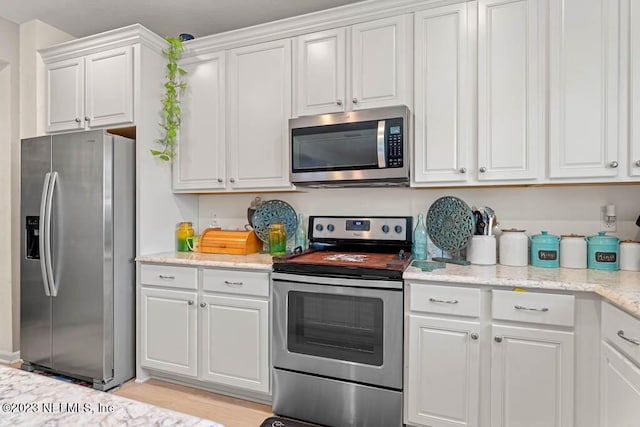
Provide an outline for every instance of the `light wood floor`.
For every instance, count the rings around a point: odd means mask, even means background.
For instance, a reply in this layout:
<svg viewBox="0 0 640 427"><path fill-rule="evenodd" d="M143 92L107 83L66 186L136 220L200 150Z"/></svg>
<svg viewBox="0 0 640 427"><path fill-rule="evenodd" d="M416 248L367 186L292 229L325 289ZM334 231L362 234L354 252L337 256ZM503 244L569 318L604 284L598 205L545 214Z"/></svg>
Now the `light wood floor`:
<svg viewBox="0 0 640 427"><path fill-rule="evenodd" d="M226 427L259 427L264 420L273 415L270 406L218 394L194 388L174 384L153 379L143 383L136 383L132 380L124 384L113 392L113 394L202 418L208 419L222 424ZM15 363L10 366L20 369L21 363Z"/></svg>
<svg viewBox="0 0 640 427"><path fill-rule="evenodd" d="M132 399L215 421L229 427L259 427L264 420L272 415L271 408L266 405L225 396L189 387L173 384L153 379L141 384L130 380L117 390L114 394Z"/></svg>

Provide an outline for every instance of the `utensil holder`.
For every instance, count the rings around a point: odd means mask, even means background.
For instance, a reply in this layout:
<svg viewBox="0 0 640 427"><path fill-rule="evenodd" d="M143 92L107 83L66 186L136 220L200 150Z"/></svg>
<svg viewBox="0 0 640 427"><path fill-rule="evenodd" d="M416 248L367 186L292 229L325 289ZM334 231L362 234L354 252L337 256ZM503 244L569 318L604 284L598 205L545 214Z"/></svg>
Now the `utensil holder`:
<svg viewBox="0 0 640 427"><path fill-rule="evenodd" d="M496 265L496 242L495 235L474 235L467 249L467 261L477 265Z"/></svg>

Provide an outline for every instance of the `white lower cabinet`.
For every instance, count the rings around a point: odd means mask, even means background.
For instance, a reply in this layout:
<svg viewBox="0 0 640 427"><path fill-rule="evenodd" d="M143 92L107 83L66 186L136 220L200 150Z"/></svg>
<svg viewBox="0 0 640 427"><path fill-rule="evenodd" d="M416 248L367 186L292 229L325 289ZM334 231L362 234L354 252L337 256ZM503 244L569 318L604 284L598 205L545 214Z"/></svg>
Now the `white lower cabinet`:
<svg viewBox="0 0 640 427"><path fill-rule="evenodd" d="M201 310L201 378L208 381L268 393L269 389L269 375L270 371L269 356L269 312L268 301L248 298L208 295L204 294L200 304Z"/></svg>
<svg viewBox="0 0 640 427"><path fill-rule="evenodd" d="M492 326L493 338L491 353L491 427L538 426L558 427L573 425L574 344L574 334L570 332L546 330L511 326Z"/></svg>
<svg viewBox="0 0 640 427"><path fill-rule="evenodd" d="M192 377L197 377L197 312L195 303L197 299L197 293L193 291L159 289L143 287L141 291L140 312L140 338L141 366Z"/></svg>
<svg viewBox="0 0 640 427"><path fill-rule="evenodd" d="M640 422L640 369L627 358L606 342L602 342L601 387L601 427L636 427Z"/></svg>

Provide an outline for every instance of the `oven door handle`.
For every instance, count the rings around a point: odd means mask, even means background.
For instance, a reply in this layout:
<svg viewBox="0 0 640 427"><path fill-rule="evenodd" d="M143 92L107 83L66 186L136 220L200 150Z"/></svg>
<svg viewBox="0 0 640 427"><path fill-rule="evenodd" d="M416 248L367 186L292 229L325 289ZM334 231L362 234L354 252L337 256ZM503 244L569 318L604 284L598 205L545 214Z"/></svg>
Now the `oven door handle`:
<svg viewBox="0 0 640 427"><path fill-rule="evenodd" d="M271 278L275 281L282 281L306 284L338 286L361 288L375 288L389 290L403 290L403 282L400 280L395 281L391 280L378 280L360 279L349 276L342 277L336 276L329 277L321 276L309 276L286 273L271 272Z"/></svg>

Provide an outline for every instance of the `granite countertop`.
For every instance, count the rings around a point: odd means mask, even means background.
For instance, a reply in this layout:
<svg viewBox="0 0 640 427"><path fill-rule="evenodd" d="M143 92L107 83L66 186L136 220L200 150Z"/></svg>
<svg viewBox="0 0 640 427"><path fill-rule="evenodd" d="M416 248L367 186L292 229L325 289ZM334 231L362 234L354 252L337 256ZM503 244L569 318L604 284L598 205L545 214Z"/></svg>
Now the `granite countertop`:
<svg viewBox="0 0 640 427"><path fill-rule="evenodd" d="M0 426L30 425L35 426L86 426L90 425L111 426L133 425L146 426L152 425L165 426L223 427L221 424L148 404L139 402L105 392L97 391L90 388L0 365Z"/></svg>
<svg viewBox="0 0 640 427"><path fill-rule="evenodd" d="M437 269L431 272L426 272L414 267L409 267L402 276L406 280L420 280L502 287L519 287L569 291L574 292L592 292L640 317L640 272L620 271L610 271L587 269L547 268L529 266L525 267L514 267L499 265L485 266L475 265L463 266L447 263L445 268ZM160 254L139 256L136 260L142 262L200 266L251 269L271 271L273 258L268 254L232 255L185 252L171 252Z"/></svg>
<svg viewBox="0 0 640 427"><path fill-rule="evenodd" d="M268 254L258 253L243 255L215 254L192 252L169 252L165 253L138 256L135 261L142 262L172 264L212 267L217 267L238 268L271 271L272 267L272 256Z"/></svg>
<svg viewBox="0 0 640 427"><path fill-rule="evenodd" d="M547 268L529 266L525 267L514 267L499 265L484 266L476 265L463 266L447 263L446 268L436 269L431 272L425 272L415 267L409 267L402 276L406 280L420 280L504 287L510 288L514 287L533 288L579 292L592 292L640 317L640 272L622 271L610 271L587 269Z"/></svg>

